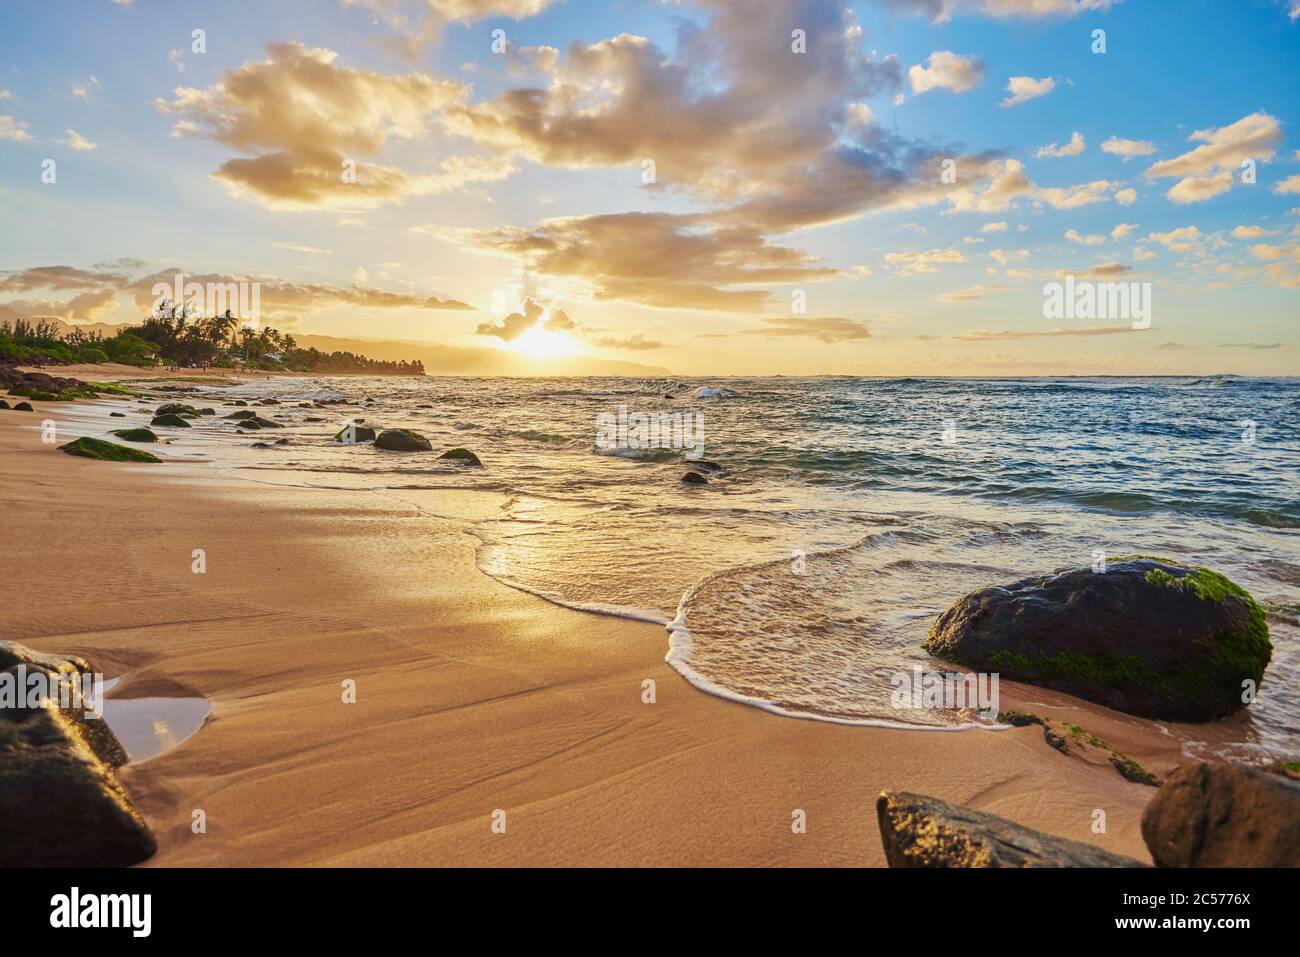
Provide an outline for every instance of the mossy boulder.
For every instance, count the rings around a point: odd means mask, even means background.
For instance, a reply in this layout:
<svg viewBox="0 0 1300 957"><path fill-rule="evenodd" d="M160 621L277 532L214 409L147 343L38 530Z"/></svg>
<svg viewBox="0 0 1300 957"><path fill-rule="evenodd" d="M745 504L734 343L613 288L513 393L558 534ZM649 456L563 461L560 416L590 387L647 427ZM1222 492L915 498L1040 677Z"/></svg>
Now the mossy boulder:
<svg viewBox="0 0 1300 957"><path fill-rule="evenodd" d="M158 437L151 429L142 427L127 429L115 430L111 433L120 438L126 441L146 443L155 443L159 441Z"/></svg>
<svg viewBox="0 0 1300 957"><path fill-rule="evenodd" d="M223 418L232 420L251 419L257 419L257 414L253 410L245 409L225 415Z"/></svg>
<svg viewBox="0 0 1300 957"><path fill-rule="evenodd" d="M432 451L432 445L428 439L416 432L405 429L390 429L380 433L374 441L374 446L382 450L405 452Z"/></svg>
<svg viewBox="0 0 1300 957"><path fill-rule="evenodd" d="M376 438L376 432L374 428L351 424L338 431L334 436L335 441L346 444L354 444L362 442L374 442ZM349 431L352 436L349 438Z"/></svg>
<svg viewBox="0 0 1300 957"><path fill-rule="evenodd" d="M937 619L924 646L934 656L980 671L1000 673L1003 678L1049 687L1135 715L1177 721L1202 722L1222 718L1244 707L1261 685L1272 651L1263 610L1245 590L1213 571L1155 558L1135 556L1111 560L1102 574L1083 569L1030 578L968 594Z"/></svg>
<svg viewBox="0 0 1300 957"><path fill-rule="evenodd" d="M194 417L199 417L200 413L198 409L190 405L182 403L168 403L159 407L155 411L155 415L159 416L168 415L182 415Z"/></svg>
<svg viewBox="0 0 1300 957"><path fill-rule="evenodd" d="M79 708L61 709L47 705L31 708L24 706L0 709L0 867L108 867L133 865L150 857L156 850L156 841L113 772L128 760L126 753L104 721ZM93 673L85 659L59 657L38 653L12 642L0 641L0 670L31 675L42 671L65 682Z"/></svg>
<svg viewBox="0 0 1300 957"><path fill-rule="evenodd" d="M13 410L18 411L24 411L31 412L35 410L29 402L24 401L16 403L13 407Z"/></svg>
<svg viewBox="0 0 1300 957"><path fill-rule="evenodd" d="M60 446L59 449L69 454L105 461L126 462L142 462L157 463L163 460L150 453L95 438L83 437Z"/></svg>
<svg viewBox="0 0 1300 957"><path fill-rule="evenodd" d="M454 461L470 467L482 467L482 463L474 453L464 448L457 447L449 450L441 454L438 458Z"/></svg>
<svg viewBox="0 0 1300 957"><path fill-rule="evenodd" d="M8 402L4 400L0 399L0 409L7 410L11 408Z"/></svg>
<svg viewBox="0 0 1300 957"><path fill-rule="evenodd" d="M188 420L178 414L168 413L154 416L150 424L151 426L189 428L190 424Z"/></svg>

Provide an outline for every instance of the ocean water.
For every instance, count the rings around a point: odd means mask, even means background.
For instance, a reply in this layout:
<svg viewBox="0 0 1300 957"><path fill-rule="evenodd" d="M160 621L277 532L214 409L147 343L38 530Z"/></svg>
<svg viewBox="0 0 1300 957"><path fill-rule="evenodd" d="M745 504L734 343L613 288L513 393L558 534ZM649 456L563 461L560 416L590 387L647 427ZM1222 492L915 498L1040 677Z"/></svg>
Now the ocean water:
<svg viewBox="0 0 1300 957"><path fill-rule="evenodd" d="M386 496L446 487L491 489L505 498L498 518L475 525L480 569L495 579L567 606L643 619L665 625L668 660L685 678L705 690L791 716L852 723L957 728L983 720L968 711L901 711L891 706L892 676L915 665L936 668L920 646L936 616L970 590L1135 552L1210 566L1248 588L1267 609L1275 653L1258 701L1232 727L1234 757L1296 757L1300 743L1300 379L1201 378L902 379L769 377L714 380L362 378L289 379L236 387L232 394L275 395L285 403L271 409L294 444L253 451L251 436L233 441L227 424L201 423L195 433L223 430L221 460L246 479L324 487L371 488ZM624 413L681 413L703 428L703 458L722 467L707 486L684 485L681 449L602 448L601 415L615 416ZM429 437L435 449L468 446L487 466L480 470L332 442L332 433L355 416L377 426L411 428ZM341 397L362 405L304 410L292 402Z"/></svg>

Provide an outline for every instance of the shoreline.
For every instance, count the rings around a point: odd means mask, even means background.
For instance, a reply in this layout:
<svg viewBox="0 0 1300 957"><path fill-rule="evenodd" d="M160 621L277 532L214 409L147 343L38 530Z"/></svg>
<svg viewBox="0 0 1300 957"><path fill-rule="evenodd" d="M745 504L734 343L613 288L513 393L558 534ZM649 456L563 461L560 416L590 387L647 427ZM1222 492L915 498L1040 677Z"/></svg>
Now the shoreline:
<svg viewBox="0 0 1300 957"><path fill-rule="evenodd" d="M499 583L476 569L468 521L495 508L496 493L427 491L384 497L374 493L261 485L222 476L202 462L127 467L61 455L29 428L52 416L76 434L78 418L68 405L40 402L35 413L4 412L0 432L11 547L0 562L6 580L25 582L0 635L40 650L86 655L98 669L122 678L117 696L203 695L214 709L206 724L182 745L119 775L160 842L150 865L594 865L884 865L873 802L883 788L923 793L1146 861L1137 819L1153 790L1122 779L1112 768L1054 752L1036 727L940 734L791 719L701 692L666 664L667 636L660 626L571 610ZM1131 719L1032 688L1032 697L1057 720L1077 720L1159 773L1179 756L1152 746ZM357 680L357 704L340 702L340 681ZM808 833L791 833L793 810L807 811ZM207 573L189 570L194 548L205 549ZM1092 813L1106 810L1107 833L1091 833ZM492 833L491 814L507 811L507 833ZM207 834L190 832L195 808L207 816ZM642 703L644 680L655 681L656 703ZM424 500L446 518L410 504ZM52 601L49 582L67 590Z"/></svg>

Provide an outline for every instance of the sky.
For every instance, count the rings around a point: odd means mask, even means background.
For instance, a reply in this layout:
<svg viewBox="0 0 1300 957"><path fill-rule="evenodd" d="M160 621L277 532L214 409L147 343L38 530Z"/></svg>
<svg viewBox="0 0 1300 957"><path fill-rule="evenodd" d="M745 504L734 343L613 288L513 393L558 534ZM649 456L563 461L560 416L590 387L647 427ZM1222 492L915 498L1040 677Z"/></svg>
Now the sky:
<svg viewBox="0 0 1300 957"><path fill-rule="evenodd" d="M1300 0L677 0L306 0L198 2L171 0L6 0L0 22L0 319L52 316L71 322L133 323L150 310L159 280L257 282L261 322L292 333L414 341L524 356L541 372L562 358L568 370L620 360L684 375L917 375L1300 374ZM1104 283L1125 284L1129 308L1050 314L1044 303L1068 275L1073 296Z"/></svg>

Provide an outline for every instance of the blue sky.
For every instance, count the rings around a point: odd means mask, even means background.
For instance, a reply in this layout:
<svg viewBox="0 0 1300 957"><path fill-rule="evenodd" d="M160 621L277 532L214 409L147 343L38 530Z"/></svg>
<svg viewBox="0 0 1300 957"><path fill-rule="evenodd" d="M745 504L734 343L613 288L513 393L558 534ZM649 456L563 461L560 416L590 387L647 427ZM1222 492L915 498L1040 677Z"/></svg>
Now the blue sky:
<svg viewBox="0 0 1300 957"><path fill-rule="evenodd" d="M67 3L7 2L0 40L0 207L9 226L0 242L0 319L20 315L122 323L140 315L143 280L173 271L261 281L271 324L297 331L629 360L686 373L1030 374L1035 373L1295 373L1300 289L1299 19L1288 0L1106 3L1102 0L876 0L844 6L819 0L684 4L506 0ZM1151 329L1105 319L1056 323L1042 316L1043 286L1068 272L1083 280L1152 283ZM351 191L323 182L351 152L386 183ZM1005 107L1012 76L1049 91ZM1130 159L1100 149L1112 137L1144 144ZM1083 145L1052 157L1038 151L1078 134ZM957 163L958 183L934 181L944 157ZM1241 183L1239 160L1257 155L1256 182ZM808 49L790 51L793 28L807 31ZM652 188L640 181L644 158L658 167ZM193 29L206 31L206 53L190 50ZM43 160L57 162L56 183L41 182ZM1106 53L1092 53L1092 30L1105 30ZM510 47L492 53L498 29Z"/></svg>

